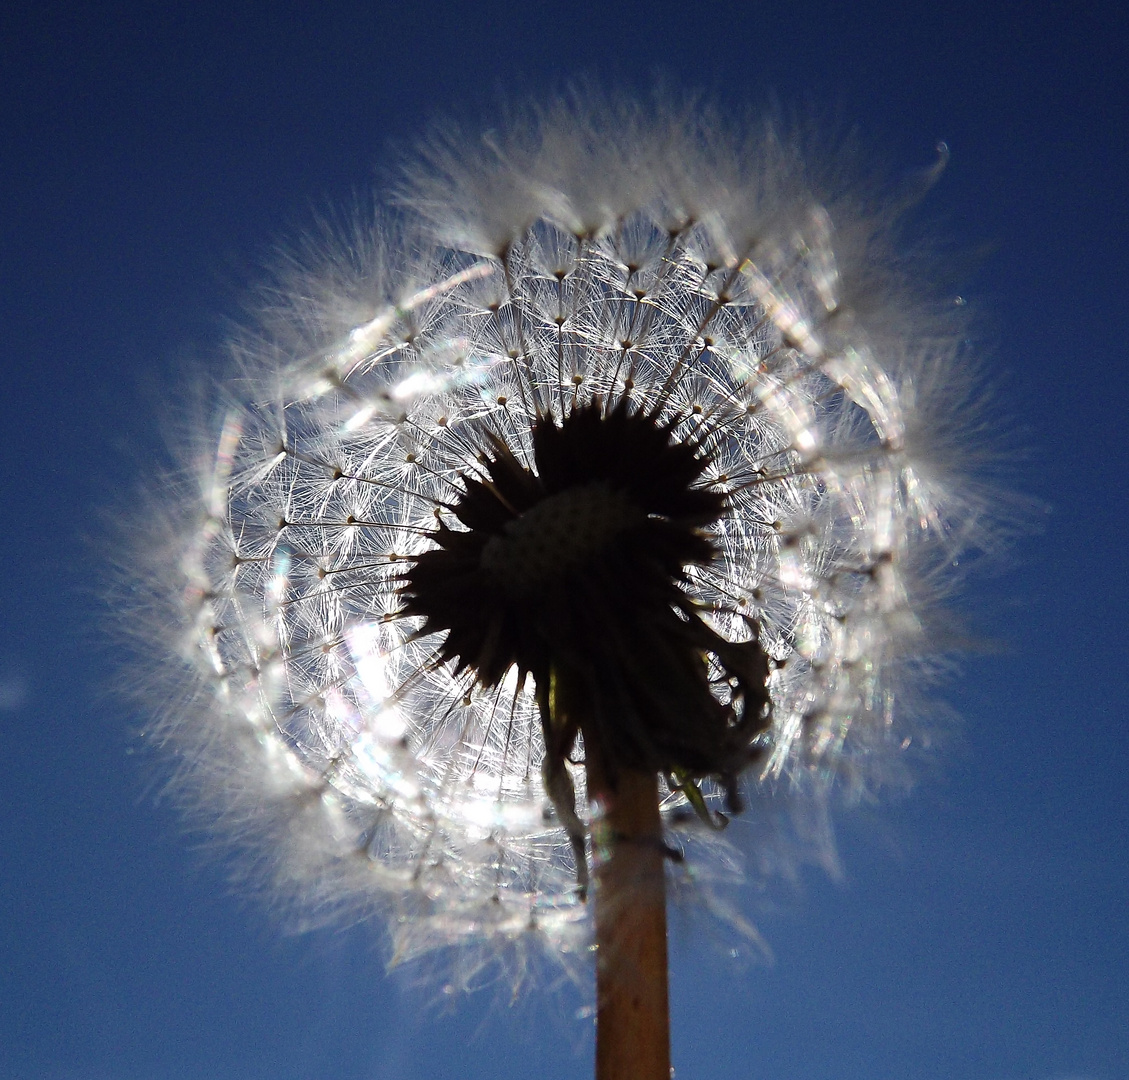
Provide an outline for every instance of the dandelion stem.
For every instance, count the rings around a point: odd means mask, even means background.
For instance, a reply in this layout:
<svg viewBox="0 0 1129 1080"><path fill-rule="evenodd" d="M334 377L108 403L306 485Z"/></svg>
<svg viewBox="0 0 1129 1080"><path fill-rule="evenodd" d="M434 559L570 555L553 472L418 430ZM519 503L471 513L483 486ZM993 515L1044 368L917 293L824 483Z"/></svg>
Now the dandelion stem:
<svg viewBox="0 0 1129 1080"><path fill-rule="evenodd" d="M593 808L596 873L595 915L597 952L597 1015L596 1080L670 1080L670 1057L664 855L656 774L621 770L612 785L592 747L586 748L588 789Z"/></svg>

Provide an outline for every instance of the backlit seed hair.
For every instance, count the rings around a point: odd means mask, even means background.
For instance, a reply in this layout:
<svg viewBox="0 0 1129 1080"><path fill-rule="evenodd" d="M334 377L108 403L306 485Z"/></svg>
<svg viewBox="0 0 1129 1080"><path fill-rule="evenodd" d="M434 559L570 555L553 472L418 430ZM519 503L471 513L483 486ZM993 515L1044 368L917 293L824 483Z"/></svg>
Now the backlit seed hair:
<svg viewBox="0 0 1129 1080"><path fill-rule="evenodd" d="M960 446L943 411L967 402L959 324L909 282L891 251L894 205L864 199L812 169L797 146L773 127L738 137L707 112L568 105L477 141L459 132L434 137L405 174L396 214L385 213L283 274L258 328L239 337L217 427L200 432L188 482L166 479L148 507L135 564L148 588L143 635L174 655L151 679L163 701L158 731L181 755L181 790L254 856L273 895L290 898L311 915L386 913L400 958L445 945L544 943L552 956L574 955L586 941L589 822L582 768L586 746L598 742L610 765L659 774L672 857L692 850L695 830L719 829L753 790L784 784L817 793L837 777L880 775L906 742L898 696L916 660L930 653L929 619L954 558L979 537L981 512L960 479Z"/></svg>

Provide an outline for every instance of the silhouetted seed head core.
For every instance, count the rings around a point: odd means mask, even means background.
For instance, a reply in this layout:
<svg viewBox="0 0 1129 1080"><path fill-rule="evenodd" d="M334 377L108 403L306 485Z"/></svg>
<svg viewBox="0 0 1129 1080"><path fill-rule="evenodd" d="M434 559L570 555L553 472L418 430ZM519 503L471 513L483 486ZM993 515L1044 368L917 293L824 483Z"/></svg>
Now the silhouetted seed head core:
<svg viewBox="0 0 1129 1080"><path fill-rule="evenodd" d="M528 595L545 582L572 568L579 569L598 556L601 549L624 530L640 523L646 516L630 498L602 481L578 486L547 497L504 526L501 534L492 536L484 545L481 560L483 570L497 575L501 587L511 595Z"/></svg>
<svg viewBox="0 0 1129 1080"><path fill-rule="evenodd" d="M710 534L728 511L726 495L707 480L712 458L703 426L687 429L684 417L660 415L623 398L576 404L564 417L538 416L523 447L490 432L477 465L461 477L463 492L430 536L435 546L417 556L402 578L403 614L423 618L420 634L444 633L435 655L486 687L499 687L515 668L519 684L532 677L545 736L546 786L563 819L569 814L564 768L581 733L587 753L597 744L606 773L624 769L667 774L685 785L710 776L722 782L736 807L735 777L759 752L758 737L769 725L768 663L755 626L750 640L731 642L708 623L686 589L694 568L711 566L721 556Z"/></svg>

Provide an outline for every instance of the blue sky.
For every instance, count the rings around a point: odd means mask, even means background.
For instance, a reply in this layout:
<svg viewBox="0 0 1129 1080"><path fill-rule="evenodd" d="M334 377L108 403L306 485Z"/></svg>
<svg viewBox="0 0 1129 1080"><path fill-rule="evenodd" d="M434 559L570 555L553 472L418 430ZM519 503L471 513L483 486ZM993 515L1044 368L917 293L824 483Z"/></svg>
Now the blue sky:
<svg viewBox="0 0 1129 1080"><path fill-rule="evenodd" d="M749 910L776 954L772 966L736 967L690 917L674 916L673 1019L676 1075L780 1080L1122 1080L1129 1077L1129 813L1123 773L1127 754L1125 389L1128 20L1064 5L947 4L918 15L906 4L528 4L12 4L0 18L0 273L4 423L0 429L0 505L9 570L0 601L0 1076L17 1080L250 1080L571 1077L589 1074L592 1035L574 994L537 992L512 1007L488 995L439 1006L426 971L386 976L378 927L282 937L264 909L232 896L223 870L158 798L163 765L137 748L139 719L112 697L119 659L99 627L99 517L162 450L154 406L186 366L208 365L273 242L366 189L435 116L489 117L500 100L545 95L579 72L613 86L702 88L733 110L770 97L855 123L895 175L928 165L941 138L953 157L925 212L961 252L960 287L987 313L1002 416L1027 450L1008 481L1045 507L1001 574L979 579L968 599L978 628L1001 647L967 659L946 695L962 716L961 733L910 797L840 817L841 881L814 872L749 897Z"/></svg>

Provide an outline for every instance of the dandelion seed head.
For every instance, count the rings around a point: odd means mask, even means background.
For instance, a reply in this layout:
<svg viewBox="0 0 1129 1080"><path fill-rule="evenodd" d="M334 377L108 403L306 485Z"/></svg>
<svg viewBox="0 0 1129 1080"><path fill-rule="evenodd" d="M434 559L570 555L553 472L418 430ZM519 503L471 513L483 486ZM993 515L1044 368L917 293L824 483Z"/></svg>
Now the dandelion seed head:
<svg viewBox="0 0 1129 1080"><path fill-rule="evenodd" d="M940 568L982 537L985 508L963 489L952 425L936 405L951 384L966 401L960 335L869 263L887 241L883 213L815 184L799 150L772 127L740 140L707 111L564 106L470 145L462 135L436 136L405 175L400 210L332 245L328 256L296 255L259 326L234 343L238 375L189 483L168 484L143 556L162 649L177 656L179 679L165 665L155 685L172 687L162 731L181 756L184 787L252 853L275 892L291 896L309 920L382 912L399 961L445 945L485 946L523 972L538 947L559 958L583 956L589 919L579 886L589 819L581 760L591 730L558 732L548 720L557 672L572 665L621 760L661 773L668 830L686 839L688 874L726 876L734 855L723 840L695 841L697 797L711 811L783 787L814 792L879 775L907 738L898 705L908 671L930 652L930 611L949 586ZM464 948L461 982L476 982L483 963Z"/></svg>

